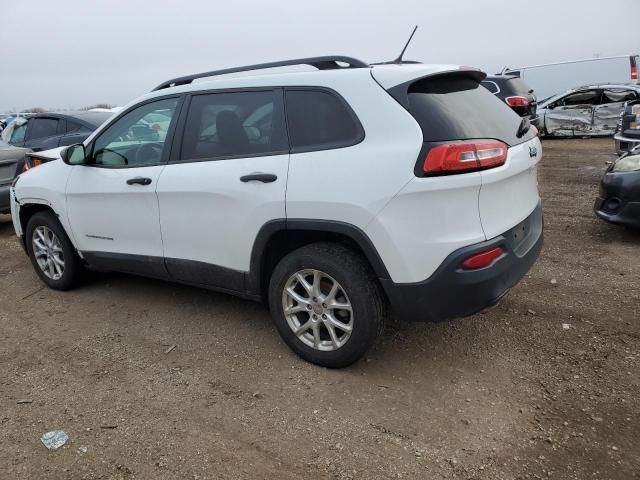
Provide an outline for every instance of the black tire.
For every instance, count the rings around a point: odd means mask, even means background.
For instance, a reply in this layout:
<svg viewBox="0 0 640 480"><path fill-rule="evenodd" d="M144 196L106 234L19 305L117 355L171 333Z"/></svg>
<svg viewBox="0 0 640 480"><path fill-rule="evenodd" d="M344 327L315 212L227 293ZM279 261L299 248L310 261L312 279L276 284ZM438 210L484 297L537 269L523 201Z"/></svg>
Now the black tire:
<svg viewBox="0 0 640 480"><path fill-rule="evenodd" d="M341 368L352 364L360 359L376 342L384 330L388 309L386 299L374 274L366 261L358 252L336 243L314 243L298 249L290 253L279 262L272 273L269 286L269 306L276 326L283 339L294 352L307 361L327 368ZM311 269L320 271L336 280L348 298L352 308L352 327L350 335L343 345L333 351L322 351L306 344L296 335L285 316L283 302L283 293L291 277L297 272ZM312 312L300 312L301 316L307 314L300 323L310 318ZM324 328L325 336L329 333L325 326L320 328Z"/></svg>
<svg viewBox="0 0 640 480"><path fill-rule="evenodd" d="M69 290L76 284L82 274L83 268L81 261L77 253L62 226L57 219L52 213L43 211L35 214L29 219L25 232L25 240L27 251L36 272L41 279L48 287L58 290ZM60 278L56 279L48 277L35 259L33 240L34 233L38 227L45 227L52 231L58 239L62 248L62 254L64 261L64 269Z"/></svg>

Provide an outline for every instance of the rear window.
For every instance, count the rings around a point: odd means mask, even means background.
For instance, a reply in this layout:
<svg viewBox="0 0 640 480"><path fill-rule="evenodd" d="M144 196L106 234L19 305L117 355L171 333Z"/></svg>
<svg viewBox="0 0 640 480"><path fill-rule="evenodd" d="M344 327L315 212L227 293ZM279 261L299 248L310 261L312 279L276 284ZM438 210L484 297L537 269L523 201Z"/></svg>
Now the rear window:
<svg viewBox="0 0 640 480"><path fill-rule="evenodd" d="M481 86L479 82L469 77L455 74L451 75L439 75L414 82L408 89L409 110L421 127L425 142L437 142L453 140L478 139L498 139L509 145L515 145L533 138L532 129L520 139L516 135L522 119L503 102L498 99L486 89Z"/></svg>
<svg viewBox="0 0 640 480"><path fill-rule="evenodd" d="M525 96L529 94L532 90L524 81L519 78L513 78L508 81L507 84L510 91L517 95Z"/></svg>

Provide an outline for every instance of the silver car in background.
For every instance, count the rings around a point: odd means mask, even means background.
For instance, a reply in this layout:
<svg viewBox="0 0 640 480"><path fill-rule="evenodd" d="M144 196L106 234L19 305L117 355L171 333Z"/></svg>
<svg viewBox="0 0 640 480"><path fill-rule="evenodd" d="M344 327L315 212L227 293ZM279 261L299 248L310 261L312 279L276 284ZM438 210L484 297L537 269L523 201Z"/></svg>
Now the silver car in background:
<svg viewBox="0 0 640 480"><path fill-rule="evenodd" d="M578 87L553 96L539 103L538 110L542 132L547 136L569 137L576 136L611 136L615 133L626 102L633 101L640 99L640 86L632 84L600 84Z"/></svg>

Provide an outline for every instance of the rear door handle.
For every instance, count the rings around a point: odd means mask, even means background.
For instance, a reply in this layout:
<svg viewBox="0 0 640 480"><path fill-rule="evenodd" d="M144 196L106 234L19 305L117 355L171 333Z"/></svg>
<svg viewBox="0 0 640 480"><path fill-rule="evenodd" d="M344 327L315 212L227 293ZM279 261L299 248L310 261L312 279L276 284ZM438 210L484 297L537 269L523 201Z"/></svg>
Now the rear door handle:
<svg viewBox="0 0 640 480"><path fill-rule="evenodd" d="M275 174L259 173L253 173L240 177L240 180L245 183L251 181L259 181L265 183L271 183L277 180L277 176Z"/></svg>
<svg viewBox="0 0 640 480"><path fill-rule="evenodd" d="M145 177L136 177L129 179L125 182L129 185L133 185L135 184L144 185L142 186L150 185L152 182L151 178Z"/></svg>

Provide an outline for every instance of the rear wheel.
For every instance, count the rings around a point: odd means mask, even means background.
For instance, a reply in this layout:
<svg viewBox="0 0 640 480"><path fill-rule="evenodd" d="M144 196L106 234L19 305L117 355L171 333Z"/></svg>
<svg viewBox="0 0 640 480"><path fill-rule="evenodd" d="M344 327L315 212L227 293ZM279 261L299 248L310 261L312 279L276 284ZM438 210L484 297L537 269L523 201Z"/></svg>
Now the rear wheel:
<svg viewBox="0 0 640 480"><path fill-rule="evenodd" d="M53 214L49 212L38 212L31 217L27 224L25 233L27 250L32 263L36 272L46 285L56 290L68 290L73 286L81 274L82 266L79 258L74 248L64 230Z"/></svg>
<svg viewBox="0 0 640 480"><path fill-rule="evenodd" d="M383 330L387 312L386 304L377 280L360 254L339 244L319 243L303 247L287 255L276 267L271 278L269 290L270 309L279 332L289 347L306 360L319 365L332 368L345 367L360 359L375 342Z"/></svg>

